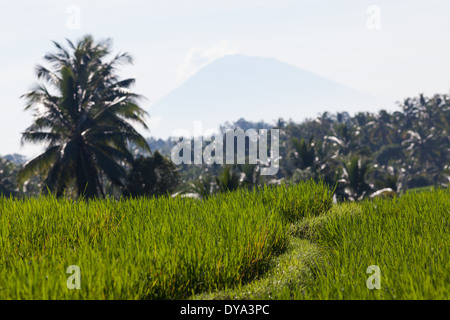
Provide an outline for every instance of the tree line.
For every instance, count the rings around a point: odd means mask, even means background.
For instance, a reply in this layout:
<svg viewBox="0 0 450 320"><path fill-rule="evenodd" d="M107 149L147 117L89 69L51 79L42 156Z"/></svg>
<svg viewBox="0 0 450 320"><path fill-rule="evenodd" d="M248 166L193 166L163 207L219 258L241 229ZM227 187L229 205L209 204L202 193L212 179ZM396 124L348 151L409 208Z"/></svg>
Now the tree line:
<svg viewBox="0 0 450 320"><path fill-rule="evenodd" d="M227 123L221 128L260 129L280 129L280 169L275 177L260 176L261 165L174 165L169 158L174 142L144 138L135 128L134 124L146 128L146 113L138 104L144 98L130 90L136 79L120 79L117 74L118 66L132 63L132 57L127 53L112 54L110 40L95 42L91 36L86 36L77 43L67 40L67 47L55 42L55 52L45 55L46 66L36 66L36 75L40 83L22 97L27 101L25 109L34 112L34 121L23 133L22 142L44 143L46 147L42 154L24 164L18 164L0 157L0 194L8 196L36 196L43 193L74 197L137 196L157 196L171 194L190 194L200 197L242 188L255 188L267 184L277 184L286 181L294 183L304 180L323 180L334 189L338 200L359 200L378 194L393 195L411 189L433 186L447 187L450 180L450 100L448 95L421 96L405 99L399 106L399 110L394 112L382 110L377 113L361 112L351 116L347 112L332 114L326 112L300 123L280 119L274 124L249 122L243 119L231 124Z"/></svg>
<svg viewBox="0 0 450 320"><path fill-rule="evenodd" d="M267 128L276 128L280 130L280 170L276 177L264 177L258 174L260 170L259 165L211 166L186 166L180 171L188 190L202 195L245 187L252 188L266 184L288 181L294 183L304 180L322 180L335 189L336 197L341 200L359 200L379 194L394 195L408 190L429 187L448 187L450 179L450 100L448 95L437 94L432 97L420 96L406 99L398 105L399 110L394 112L382 110L377 113L361 112L351 116L345 112L333 114L326 112L313 119L309 119L301 123L279 119L275 125L248 122L243 119L227 127L245 129L260 126ZM170 144L167 140L165 147L161 140L157 144L164 150L168 150Z"/></svg>

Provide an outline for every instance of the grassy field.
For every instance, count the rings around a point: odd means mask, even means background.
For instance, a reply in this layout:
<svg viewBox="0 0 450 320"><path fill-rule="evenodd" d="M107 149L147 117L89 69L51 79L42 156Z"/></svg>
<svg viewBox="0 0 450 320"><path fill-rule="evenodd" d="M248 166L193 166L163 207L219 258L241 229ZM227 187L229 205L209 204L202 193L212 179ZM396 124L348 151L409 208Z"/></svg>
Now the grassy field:
<svg viewBox="0 0 450 320"><path fill-rule="evenodd" d="M448 189L408 194L392 200L375 200L354 204L333 204L331 191L323 185L308 182L289 187L281 186L250 192L241 191L224 194L204 200L171 198L119 200L73 201L49 197L24 200L0 198L0 299L448 299L450 295L450 261L449 256L450 234L450 193ZM368 290L366 283L368 276L366 269L375 264L381 269L381 290ZM81 290L69 290L66 285L69 275L65 272L70 265L79 266L81 271Z"/></svg>
<svg viewBox="0 0 450 320"><path fill-rule="evenodd" d="M342 300L386 299L391 300L450 299L450 193L448 189L408 194L396 199L379 199L357 203L336 205L325 215L300 220L290 225L288 250L273 260L273 267L262 277L251 283L228 290L212 291L194 296L195 299L287 299ZM368 290L367 281L374 271L367 273L368 266L378 266L380 270L380 289Z"/></svg>
<svg viewBox="0 0 450 320"><path fill-rule="evenodd" d="M285 250L288 244L288 220L326 212L332 204L330 191L323 186L310 183L288 188L284 187L268 188L252 193L243 191L225 194L202 201L184 198L165 198L151 199L78 201L60 200L51 197L25 200L0 199L0 299L184 299L194 293L227 288L253 279L263 273L274 256ZM73 264L81 268L81 290L68 290L66 269Z"/></svg>
<svg viewBox="0 0 450 320"><path fill-rule="evenodd" d="M393 200L379 200L362 202L359 210L354 210L349 214L337 209L335 216L314 228L313 237L321 248L332 248L326 253L328 263L325 268L317 269L316 283L306 297L318 299L450 299L450 195L449 190L438 190L431 192L425 192L418 194L409 194ZM368 290L366 283L369 276L366 269L372 265L379 266L381 273L380 290ZM302 298L305 293L294 291L293 298Z"/></svg>

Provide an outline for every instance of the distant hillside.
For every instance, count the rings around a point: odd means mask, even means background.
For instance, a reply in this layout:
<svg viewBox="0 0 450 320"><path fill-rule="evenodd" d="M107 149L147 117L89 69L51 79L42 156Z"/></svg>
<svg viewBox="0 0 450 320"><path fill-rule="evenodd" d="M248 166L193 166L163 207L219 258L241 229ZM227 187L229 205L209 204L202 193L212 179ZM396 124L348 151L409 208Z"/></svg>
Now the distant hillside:
<svg viewBox="0 0 450 320"><path fill-rule="evenodd" d="M175 129L183 128L193 132L194 121L203 121L203 129L214 129L226 121L235 121L241 118L251 121L262 121L271 122L279 118L290 119L300 123L306 118L316 117L318 113L327 111L331 112L346 111L353 113L357 111L370 111L375 112L381 109L388 109L395 104L388 99L366 94L272 58L233 55L224 57L206 66L191 78L170 93L150 108L150 115L155 118L162 117L159 128L151 128L153 137L168 137Z"/></svg>
<svg viewBox="0 0 450 320"><path fill-rule="evenodd" d="M11 155L6 155L1 158L3 158L15 164L20 165L21 165L27 162L27 157L19 154L9 154Z"/></svg>

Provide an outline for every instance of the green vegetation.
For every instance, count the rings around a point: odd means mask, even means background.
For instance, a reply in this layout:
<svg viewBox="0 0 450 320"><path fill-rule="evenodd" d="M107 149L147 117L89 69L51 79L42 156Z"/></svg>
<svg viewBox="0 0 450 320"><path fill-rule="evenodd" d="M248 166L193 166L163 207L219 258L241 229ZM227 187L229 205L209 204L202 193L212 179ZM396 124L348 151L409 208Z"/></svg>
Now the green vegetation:
<svg viewBox="0 0 450 320"><path fill-rule="evenodd" d="M324 185L311 181L295 185L223 193L203 200L177 197L139 198L118 201L113 199L72 201L48 196L37 199L0 198L0 244L3 249L0 256L0 299L433 299L448 298L450 278L448 272L450 265L448 245L450 241L450 193L448 189L438 189L431 192L412 193L399 198L370 200L359 203L332 204L332 192ZM381 267L381 290L367 290L367 269L371 264ZM66 268L74 264L81 268L81 290L68 290Z"/></svg>
<svg viewBox="0 0 450 320"><path fill-rule="evenodd" d="M360 204L351 203L335 205L327 214L299 221L291 225L289 249L272 261L272 269L259 279L248 284L227 290L206 293L193 297L197 299L280 299L348 300L383 299L415 300L426 299L436 300L450 298L450 275L448 271L450 267L450 189L441 189L418 194L414 193L393 199L381 199L366 201ZM367 268L373 265L379 266L381 272L380 289L368 290L367 281L372 274L367 272Z"/></svg>
<svg viewBox="0 0 450 320"><path fill-rule="evenodd" d="M109 167L103 167L96 164L100 183L98 187L99 195L119 197L123 195L160 195L168 193L191 193L199 197L207 197L218 193L239 189L253 189L262 185L289 182L296 183L311 179L324 181L331 186L335 186L335 194L338 201L358 201L368 198L378 191L383 190L392 194L403 194L409 190L433 187L447 187L450 177L450 98L446 95L436 95L430 99L422 96L406 100L400 106L402 110L392 113L381 111L377 114L361 113L351 117L346 112L333 115L326 113L302 123L286 122L280 119L276 125L249 122L242 119L234 124L227 124L232 128L280 128L280 169L276 176L261 176L261 165L181 165L174 167L168 158L174 143L167 141L147 139L154 151L159 151L164 160L145 156L144 150L135 144L126 144L129 154L125 162L114 156L120 175L108 174ZM36 190L57 191L45 174L49 167L36 159L27 165L36 165L33 170L23 169L23 165L15 163L12 170L4 159L0 163L0 192L5 195L36 196ZM73 179L65 190L65 194L76 198L77 189ZM24 172L28 172L30 178L23 189L17 185L23 180ZM104 138L107 145L116 143ZM159 179L162 171L166 180ZM22 173L18 182L17 175L18 171ZM144 176L150 183L143 183ZM47 134L35 134L44 138ZM72 171L71 178L77 178ZM92 159L100 159L92 154ZM133 183L134 178L140 185Z"/></svg>
<svg viewBox="0 0 450 320"><path fill-rule="evenodd" d="M149 155L151 140L145 140L131 124L139 124L146 128L145 111L138 106L140 96L130 91L135 79L119 79L116 67L133 61L127 53L119 54L108 60L111 50L110 40L95 42L90 35L75 43L67 40L68 49L55 42L56 52L44 56L49 66L37 66L36 73L40 83L24 96L27 102L25 109L34 112L34 121L23 133L23 142L45 143L45 152L25 164L20 154L0 159L0 299L444 299L450 297L450 188L450 98L446 95L405 99L399 112L359 113L351 117L347 113L325 114L299 124L279 119L275 126L240 120L227 128L280 129L280 169L276 176L261 176L262 163L231 165L174 165L167 157L173 144L158 139L154 154ZM68 266L81 267L81 290L69 290L66 285ZM369 290L366 285L368 266L381 267L381 290Z"/></svg>
<svg viewBox="0 0 450 320"><path fill-rule="evenodd" d="M143 157L141 156L134 160L131 170L128 174L124 195L136 197L143 196L159 196L173 193L178 183L178 173L175 164L161 155L158 151L155 151L152 157Z"/></svg>
<svg viewBox="0 0 450 320"><path fill-rule="evenodd" d="M287 189L281 186L275 190L264 189L260 192L250 192L242 191L226 193L203 201L178 197L140 198L118 201L111 199L70 201L49 196L38 199L17 200L4 198L0 200L1 215L0 244L3 249L0 257L0 298L5 299L168 299L187 298L190 294L229 287L241 283L245 283L263 273L272 257L287 248L288 221L269 200L279 191L287 199L302 198L301 194L319 193L324 204L320 207L326 208L331 201L331 193L323 187L312 182ZM69 291L66 286L66 267L77 264L82 270L82 290ZM298 203L298 207L306 203L317 214L323 213L316 202Z"/></svg>
<svg viewBox="0 0 450 320"><path fill-rule="evenodd" d="M248 171L246 167L237 165L232 168L235 176L242 176L239 187L243 188L283 181L298 182L313 179L317 181L322 180L332 186L336 186L335 193L338 201L357 201L365 199L380 190L398 194L402 194L411 189L431 186L444 187L449 186L450 172L450 99L448 95L437 95L430 97L421 96L405 99L399 106L399 110L391 113L382 110L377 113L361 112L351 116L345 112L334 114L326 112L315 118L299 123L280 119L274 124L248 122L242 119L232 124L227 124L227 128L238 128L245 130L251 128L280 129L280 169L276 176L266 177L259 175L261 169L259 165L252 171ZM191 192L202 194L200 186L207 185L207 190L220 190L221 182L209 178L209 176L223 177L225 171L230 169L221 166L199 165L180 166L183 185L192 185ZM171 141L150 140L149 144L170 154ZM253 181L252 185L246 185L243 181Z"/></svg>
<svg viewBox="0 0 450 320"><path fill-rule="evenodd" d="M331 248L326 255L329 264L322 268L318 268L316 274L316 284L305 296L316 299L447 299L450 295L450 217L450 193L448 189L416 194L410 194L391 200L378 199L364 202L358 206L362 209L349 214L340 213L316 228L318 245L323 248ZM367 290L366 281L369 276L365 270L373 264L381 268L381 290ZM304 294L296 290L293 294L293 298L301 298Z"/></svg>
<svg viewBox="0 0 450 320"><path fill-rule="evenodd" d="M147 128L144 117L147 113L136 104L142 97L130 90L136 79L119 79L116 73L119 65L132 62L131 56L126 53L118 54L110 60L106 60L111 53L111 40L96 43L91 36L86 36L76 44L67 39L68 50L55 41L56 52L47 54L44 58L50 67L36 66L36 75L42 83L23 96L27 102L26 110L34 111L35 118L32 125L24 131L22 138L22 142L47 143L46 151L25 165L18 174L19 185L39 174L45 179L45 191L49 190L59 196L71 190L74 195L89 197L104 196L105 179L118 188L124 187L126 176L125 164L133 164L133 156L128 147L132 142L144 151L150 151L148 144L130 123L137 123Z"/></svg>
<svg viewBox="0 0 450 320"><path fill-rule="evenodd" d="M143 97L131 91L136 79L119 79L118 66L132 62L131 56L126 53L111 56L111 40L95 42L92 36L87 35L77 42L67 41L67 48L54 41L55 52L46 54L44 58L47 65L36 66L36 74L40 83L22 97L26 100L25 110L34 112L33 124L24 130L21 142L44 143L46 149L41 155L23 164L14 163L15 168L0 158L0 194L19 196L36 196L39 190L72 197L95 197L146 196L187 193L197 197L205 197L238 189L252 189L269 184L278 184L283 181L296 183L311 179L324 181L331 186L335 186L334 193L338 201L359 201L370 197L378 191L393 194L402 194L411 189L434 186L448 187L450 179L450 99L448 95L422 96L408 98L399 104L399 110L391 113L381 109L378 113L361 112L351 116L345 112L334 114L326 112L301 123L280 119L274 124L249 122L242 119L220 128L223 134L226 129L280 129L280 168L275 176L261 176L262 163L232 165L180 165L175 168L168 158L173 148L172 140L145 139L132 125L137 124L147 128L145 120L146 113L138 104ZM149 157L150 145L160 154ZM224 151L228 148L224 140Z"/></svg>

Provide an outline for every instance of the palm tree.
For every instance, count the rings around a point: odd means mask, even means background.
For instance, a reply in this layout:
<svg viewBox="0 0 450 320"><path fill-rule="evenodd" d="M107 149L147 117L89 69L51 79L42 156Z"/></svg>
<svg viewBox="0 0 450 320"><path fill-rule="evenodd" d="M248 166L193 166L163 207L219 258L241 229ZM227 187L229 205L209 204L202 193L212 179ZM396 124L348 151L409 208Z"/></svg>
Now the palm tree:
<svg viewBox="0 0 450 320"><path fill-rule="evenodd" d="M56 52L47 54L44 58L51 67L36 66L37 78L43 82L23 96L27 102L26 110L34 110L35 119L32 125L22 134L22 142L46 143L46 149L42 154L27 163L18 175L19 183L23 183L37 173L41 174L45 179L46 188L60 196L72 185L77 195L89 197L104 196L103 178L107 178L115 186L123 187L126 174L124 166L133 162L133 157L128 148L128 144L133 143L146 151L150 151L147 141L133 128L130 122L138 123L147 129L144 119L146 112L137 105L137 101L142 97L132 92L129 88L134 84L135 79L120 80L116 75L117 67L124 63L132 63L132 57L126 53L118 54L106 62L107 57L111 52L111 39L95 43L92 37L88 35L75 44L67 40L70 51L54 41Z"/></svg>
<svg viewBox="0 0 450 320"><path fill-rule="evenodd" d="M295 136L291 141L294 147L295 153L299 161L299 167L303 170L310 167L314 167L316 159L315 152L314 138L312 136L307 144L303 137L300 142Z"/></svg>
<svg viewBox="0 0 450 320"><path fill-rule="evenodd" d="M131 197L144 196L160 196L170 194L175 190L178 184L178 173L173 162L167 159L160 154L159 151L155 151L152 157L145 157L139 156L134 162L133 166L128 175L124 194Z"/></svg>
<svg viewBox="0 0 450 320"><path fill-rule="evenodd" d="M386 110L381 110L378 115L376 119L366 124L370 129L371 134L371 138L370 140L378 145L386 145L393 144L393 139L395 136L394 126L391 123L391 116Z"/></svg>
<svg viewBox="0 0 450 320"><path fill-rule="evenodd" d="M206 199L212 196L217 192L215 184L211 175L207 174L199 177L199 179L193 181L186 185L181 188L179 194L187 194L192 193L202 199Z"/></svg>
<svg viewBox="0 0 450 320"><path fill-rule="evenodd" d="M229 166L228 165L223 168L223 169L222 173L218 176L215 177L217 187L218 187L219 192L224 192L233 191L238 189L242 186L243 178L242 174L233 169Z"/></svg>
<svg viewBox="0 0 450 320"><path fill-rule="evenodd" d="M351 153L357 150L358 146L353 142L354 134L351 127L350 127L345 123L337 123L332 128L333 135L329 135L325 136L325 141L329 142L336 147L335 157L340 156L346 156Z"/></svg>
<svg viewBox="0 0 450 320"><path fill-rule="evenodd" d="M260 165L255 165L245 163L247 164L241 165L236 165L243 174L243 179L240 185L245 187L251 190L256 188L260 185L261 179L261 169Z"/></svg>
<svg viewBox="0 0 450 320"><path fill-rule="evenodd" d="M361 161L361 159L355 156L351 158L350 163L345 165L345 169L346 181L349 188L350 188L349 197L352 200L361 200L368 195L372 191L372 187L367 183L367 178L368 174L371 170L370 165L368 161Z"/></svg>

